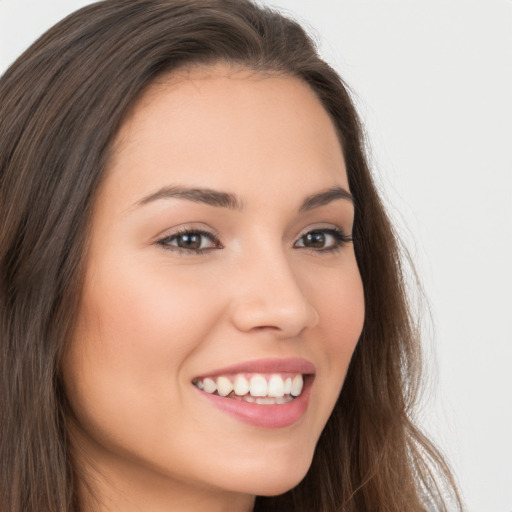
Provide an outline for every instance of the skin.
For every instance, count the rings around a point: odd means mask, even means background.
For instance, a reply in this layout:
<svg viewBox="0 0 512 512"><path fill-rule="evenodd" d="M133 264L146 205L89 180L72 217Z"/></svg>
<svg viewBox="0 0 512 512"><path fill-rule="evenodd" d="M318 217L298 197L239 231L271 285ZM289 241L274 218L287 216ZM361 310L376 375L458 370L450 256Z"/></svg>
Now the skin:
<svg viewBox="0 0 512 512"><path fill-rule="evenodd" d="M118 134L114 156L95 204L81 307L76 330L61 368L73 415L71 435L76 458L102 502L89 509L158 512L207 510L211 512L252 510L255 495L280 495L300 482L308 470L318 438L334 406L362 328L364 313L362 285L351 243L338 244L326 231L324 246L306 247L303 235L313 229L340 229L350 236L354 213L352 202L341 197L305 212L298 211L305 198L333 187L349 190L343 155L332 122L313 92L300 80L286 76L264 75L219 65L212 68L194 69L152 85L138 102ZM195 377L229 365L264 358L304 357L315 365L316 373L306 414L292 426L268 429L244 423L212 406L191 383ZM142 200L167 186L204 187L237 195L241 209L214 206L178 197ZM179 250L176 230L193 228L208 231L216 240L200 238L204 252ZM167 247L157 242L167 237Z"/></svg>

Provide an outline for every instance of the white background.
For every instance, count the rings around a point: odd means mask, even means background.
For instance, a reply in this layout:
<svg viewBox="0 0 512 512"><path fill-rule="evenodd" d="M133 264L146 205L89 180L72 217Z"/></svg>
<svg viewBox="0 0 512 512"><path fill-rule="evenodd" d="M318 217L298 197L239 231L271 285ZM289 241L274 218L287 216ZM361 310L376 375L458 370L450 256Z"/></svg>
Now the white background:
<svg viewBox="0 0 512 512"><path fill-rule="evenodd" d="M512 512L512 205L512 0L449 1L405 0L275 0L266 2L285 9L312 29L325 58L337 69L357 94L356 101L370 136L375 171L393 218L413 257L431 305L433 323L425 332L433 341L428 347L430 380L424 398L421 421L447 455L457 475L469 512ZM0 72L34 39L64 15L89 2L76 0L0 0Z"/></svg>

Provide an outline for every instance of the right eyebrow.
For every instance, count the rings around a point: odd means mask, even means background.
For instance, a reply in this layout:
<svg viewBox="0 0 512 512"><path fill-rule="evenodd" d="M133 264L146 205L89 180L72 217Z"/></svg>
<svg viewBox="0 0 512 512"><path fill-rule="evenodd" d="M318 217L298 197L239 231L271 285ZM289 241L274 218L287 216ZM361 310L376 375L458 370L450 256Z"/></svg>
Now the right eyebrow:
<svg viewBox="0 0 512 512"><path fill-rule="evenodd" d="M141 206L157 200L173 198L179 198L189 200L195 202L207 204L216 207L227 208L235 210L241 210L243 206L241 202L234 194L229 193L206 188L192 188L176 186L166 186L136 202L134 206Z"/></svg>
<svg viewBox="0 0 512 512"><path fill-rule="evenodd" d="M353 204L354 204L354 199L351 193L347 190L341 187L334 187L324 191L307 197L300 208L300 212L308 211L328 204L334 201L339 200L346 200Z"/></svg>

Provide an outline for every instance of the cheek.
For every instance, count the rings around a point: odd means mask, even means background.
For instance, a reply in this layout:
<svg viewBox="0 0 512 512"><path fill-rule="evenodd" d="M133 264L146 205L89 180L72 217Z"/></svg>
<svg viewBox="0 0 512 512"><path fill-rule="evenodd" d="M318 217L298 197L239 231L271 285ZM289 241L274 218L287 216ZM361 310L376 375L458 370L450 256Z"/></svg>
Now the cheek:
<svg viewBox="0 0 512 512"><path fill-rule="evenodd" d="M322 321L323 327L329 332L330 350L344 354L347 352L352 353L356 345L361 333L364 321L365 314L364 295L359 273L342 281L341 286L332 289L326 294L324 302L324 313Z"/></svg>
<svg viewBox="0 0 512 512"><path fill-rule="evenodd" d="M364 295L362 282L354 257L342 271L318 281L319 285L315 286L313 301L320 317L319 326L323 333L326 354L334 357L333 364L337 361L342 365L346 364L346 359L350 358L360 336L364 322L365 312Z"/></svg>
<svg viewBox="0 0 512 512"><path fill-rule="evenodd" d="M139 371L143 371L145 363L156 369L162 364L175 366L201 343L204 335L217 317L214 301L205 296L205 289L196 281L181 277L179 273L162 272L132 272L121 269L116 273L110 274L107 279L95 278L96 285L85 289L79 333L91 346L91 350L103 353L110 358L132 364ZM201 311L201 323L197 322L198 311Z"/></svg>
<svg viewBox="0 0 512 512"><path fill-rule="evenodd" d="M179 392L182 366L190 355L200 346L217 317L214 301L206 299L199 286L185 278L186 286L174 274L172 284L161 271L158 276L151 272L141 273L128 272L118 265L108 267L117 269L106 276L94 276L85 287L77 328L68 353L63 362L63 375L71 405L83 428L98 435L108 436L110 443L115 436L120 444L137 446L136 438L146 438L148 425L169 424L169 412L183 407L183 398ZM201 311L202 322L197 321L198 311ZM124 427L130 425L129 431Z"/></svg>
<svg viewBox="0 0 512 512"><path fill-rule="evenodd" d="M316 379L318 394L322 395L315 403L322 404L323 410L317 414L317 418L322 418L323 424L319 422L318 426L322 429L333 409L340 392L354 351L362 331L365 314L364 296L361 278L354 261L353 266L337 278L326 279L322 281L325 286L316 288L316 296L315 301L320 318L318 339L323 349L321 354L324 371L319 373Z"/></svg>

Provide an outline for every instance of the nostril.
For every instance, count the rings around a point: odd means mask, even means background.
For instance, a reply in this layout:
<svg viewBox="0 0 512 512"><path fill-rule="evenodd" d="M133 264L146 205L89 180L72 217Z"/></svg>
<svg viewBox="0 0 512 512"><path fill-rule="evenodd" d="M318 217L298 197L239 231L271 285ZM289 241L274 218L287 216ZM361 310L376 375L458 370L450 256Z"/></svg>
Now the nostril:
<svg viewBox="0 0 512 512"><path fill-rule="evenodd" d="M267 326L257 326L253 329L256 330L261 331L268 330L272 330L277 331L280 329L276 326L269 325Z"/></svg>

